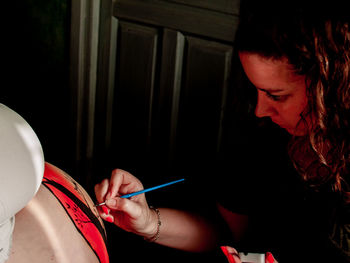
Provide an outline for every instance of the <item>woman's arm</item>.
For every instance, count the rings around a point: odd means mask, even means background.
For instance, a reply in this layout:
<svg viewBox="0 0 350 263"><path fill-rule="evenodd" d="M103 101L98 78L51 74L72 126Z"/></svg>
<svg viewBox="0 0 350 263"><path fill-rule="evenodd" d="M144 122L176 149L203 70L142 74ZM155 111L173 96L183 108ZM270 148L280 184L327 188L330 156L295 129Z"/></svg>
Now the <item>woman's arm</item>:
<svg viewBox="0 0 350 263"><path fill-rule="evenodd" d="M183 250L195 252L207 251L216 247L218 242L218 232L214 224L200 216L189 212L166 208L161 208L159 209L161 220L160 233L156 243L167 246Z"/></svg>
<svg viewBox="0 0 350 263"><path fill-rule="evenodd" d="M135 177L126 171L119 169L115 169L110 179L105 179L99 184L95 186L95 191L98 202L102 202L106 201L106 206L99 207L99 211L102 218L113 223L123 229L151 240L159 244L178 249L195 252L206 251L214 248L218 240L218 232L213 223L196 214L184 211L166 208L159 208L159 217L155 210L149 208L144 194L134 196L129 199L125 198L118 198L122 195L142 190L144 185ZM155 241L154 238L157 234L159 218L162 223L159 227L159 235Z"/></svg>

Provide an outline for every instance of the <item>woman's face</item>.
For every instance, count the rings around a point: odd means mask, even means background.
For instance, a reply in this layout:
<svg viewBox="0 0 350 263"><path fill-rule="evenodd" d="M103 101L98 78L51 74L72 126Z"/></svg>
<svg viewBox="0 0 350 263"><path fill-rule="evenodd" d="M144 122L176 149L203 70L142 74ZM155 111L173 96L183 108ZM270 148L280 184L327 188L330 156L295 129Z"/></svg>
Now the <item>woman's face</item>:
<svg viewBox="0 0 350 263"><path fill-rule="evenodd" d="M272 121L288 131L290 134L299 135L304 135L306 131L306 128L303 122L299 123L300 119L300 115L305 108L307 104L305 77L294 73L290 64L288 64L286 59L276 60L265 58L257 54L246 52L241 52L239 56L244 70L251 83L256 87L258 94L257 103L255 111L255 115L258 117L270 117Z"/></svg>

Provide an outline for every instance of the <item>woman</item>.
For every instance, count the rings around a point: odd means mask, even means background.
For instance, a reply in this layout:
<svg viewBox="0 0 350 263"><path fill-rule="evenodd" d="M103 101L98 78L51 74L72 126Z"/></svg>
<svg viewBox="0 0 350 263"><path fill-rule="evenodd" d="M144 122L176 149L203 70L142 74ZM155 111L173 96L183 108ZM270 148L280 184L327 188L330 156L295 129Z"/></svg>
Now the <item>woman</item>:
<svg viewBox="0 0 350 263"><path fill-rule="evenodd" d="M278 150L273 154L268 139L259 132L260 126L256 131L260 139L251 139L261 144L249 152L258 156L253 160L263 167L271 165L271 174L264 174L249 181L254 172L246 172L239 181L232 181L238 185L249 182L252 191L246 198L241 191L218 198L218 210L227 223L232 233L232 245L238 250L271 252L279 262L350 262L350 220L348 178L350 174L350 61L350 18L340 3L334 1L328 4L311 1L306 3L277 1L241 1L241 19L235 42L243 69L248 79L249 85L255 87L257 93L255 115L259 118L267 118L289 133L288 154L295 169L288 169L288 161L284 169L276 168L282 156ZM144 195L129 199L119 199L119 195L142 189L142 185L132 174L116 169L110 179L103 181L94 188L99 202L106 200L107 207L100 211L102 217L127 230L163 245L190 251L203 251L217 245L218 236L213 225L201 217L185 212L162 208L157 211L149 209ZM237 252L232 246L224 246L223 250L231 262L241 262ZM265 262L274 262L273 257L267 252ZM273 156L271 164L266 161L264 155ZM273 128L268 136L276 140ZM223 184L220 190L227 193ZM226 171L227 176L234 176Z"/></svg>

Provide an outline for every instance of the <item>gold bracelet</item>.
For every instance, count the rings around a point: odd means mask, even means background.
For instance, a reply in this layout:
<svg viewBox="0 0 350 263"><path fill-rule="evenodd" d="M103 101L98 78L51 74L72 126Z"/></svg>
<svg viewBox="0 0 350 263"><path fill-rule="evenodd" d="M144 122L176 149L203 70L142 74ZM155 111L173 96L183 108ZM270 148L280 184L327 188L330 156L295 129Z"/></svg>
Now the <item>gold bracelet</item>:
<svg viewBox="0 0 350 263"><path fill-rule="evenodd" d="M160 230L161 222L160 213L159 209L156 208L152 206L150 206L150 209L153 209L157 214L158 219L157 226L157 230L155 234L155 235L150 238L145 238L143 239L149 242L154 242L158 239L160 234Z"/></svg>

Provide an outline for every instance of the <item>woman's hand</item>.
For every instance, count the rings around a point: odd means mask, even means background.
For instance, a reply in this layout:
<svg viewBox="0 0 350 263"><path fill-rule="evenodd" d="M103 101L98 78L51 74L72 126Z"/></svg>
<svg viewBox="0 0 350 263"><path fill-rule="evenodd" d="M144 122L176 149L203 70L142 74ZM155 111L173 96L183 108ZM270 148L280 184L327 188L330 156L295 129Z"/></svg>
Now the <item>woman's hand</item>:
<svg viewBox="0 0 350 263"><path fill-rule="evenodd" d="M245 263L243 262L242 262L240 257L238 251L232 247L228 246L221 246L221 248L227 259L229 263ZM278 263L270 252L267 252L265 255L265 263Z"/></svg>
<svg viewBox="0 0 350 263"><path fill-rule="evenodd" d="M101 217L105 220L112 223L125 230L148 238L152 237L156 233L158 220L157 216L154 210L150 209L145 198L144 194L137 195L130 198L119 198L119 196L130 193L142 190L144 185L134 176L126 171L119 169L114 169L110 178L111 179L105 179L100 183L95 186L95 192L98 203L106 202L106 204L98 208Z"/></svg>

